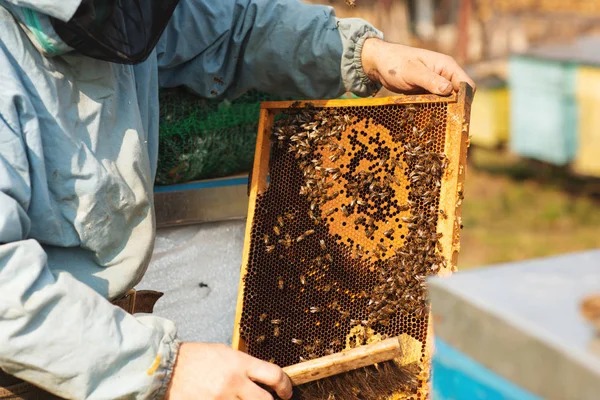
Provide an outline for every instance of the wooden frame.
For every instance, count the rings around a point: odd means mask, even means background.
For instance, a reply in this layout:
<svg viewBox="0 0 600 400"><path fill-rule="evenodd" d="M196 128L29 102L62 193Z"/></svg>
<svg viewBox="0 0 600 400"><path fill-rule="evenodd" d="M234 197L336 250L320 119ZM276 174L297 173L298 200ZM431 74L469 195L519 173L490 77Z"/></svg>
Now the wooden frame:
<svg viewBox="0 0 600 400"><path fill-rule="evenodd" d="M455 270L460 249L459 240L461 224L461 208L466 165L467 148L469 144L468 132L470 108L473 97L473 89L463 83L459 92L447 97L432 95L411 95L353 100L341 100L309 101L316 107L378 106L393 105L439 103L448 103L448 118L446 122L445 153L448 157L449 165L443 178L440 196L440 208L444 208L448 216L447 220L440 218L438 222L438 232L450 233L441 238L444 258L450 261L447 268L439 274L448 274ZM269 172L270 136L275 114L291 106L294 102L264 102L261 107L254 165L250 183L250 193L246 233L232 343L233 348L243 351L247 349L239 331L243 307L244 281L249 260L250 242L257 197L267 189L267 176ZM430 329L427 335L432 335ZM428 338L427 343L433 343Z"/></svg>

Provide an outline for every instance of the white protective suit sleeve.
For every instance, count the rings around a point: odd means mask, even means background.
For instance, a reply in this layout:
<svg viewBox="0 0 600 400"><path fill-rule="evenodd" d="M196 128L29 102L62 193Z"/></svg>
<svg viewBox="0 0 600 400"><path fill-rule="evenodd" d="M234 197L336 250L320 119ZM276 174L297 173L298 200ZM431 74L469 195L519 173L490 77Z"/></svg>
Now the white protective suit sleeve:
<svg viewBox="0 0 600 400"><path fill-rule="evenodd" d="M159 68L159 84L164 87L186 86L194 92L205 98L234 98L251 88L283 96L314 98L335 98L347 91L363 96L373 95L381 86L368 78L363 70L361 58L362 47L366 39L373 37L383 37L382 33L362 19L337 19L332 7L306 4L298 0L242 0L222 1L189 0L180 2L157 48Z"/></svg>

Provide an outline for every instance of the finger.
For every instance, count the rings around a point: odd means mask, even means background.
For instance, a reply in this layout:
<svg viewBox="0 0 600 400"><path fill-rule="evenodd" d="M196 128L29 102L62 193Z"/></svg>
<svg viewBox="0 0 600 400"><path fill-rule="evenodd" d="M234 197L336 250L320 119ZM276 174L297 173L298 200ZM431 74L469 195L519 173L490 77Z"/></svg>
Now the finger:
<svg viewBox="0 0 600 400"><path fill-rule="evenodd" d="M272 388L277 394L281 398L285 400L290 399L292 395L292 385L289 377L285 374L281 368L274 364L273 364L253 358L247 373L251 380L264 384Z"/></svg>
<svg viewBox="0 0 600 400"><path fill-rule="evenodd" d="M413 62L410 67L406 70L405 80L426 90L431 93L441 95L447 95L451 94L453 87L452 83L447 79L439 74L435 73L423 64L419 62Z"/></svg>
<svg viewBox="0 0 600 400"><path fill-rule="evenodd" d="M441 75L452 82L454 90L458 91L462 82L465 82L471 86L475 92L476 88L476 84L460 66L452 59L443 70Z"/></svg>
<svg viewBox="0 0 600 400"><path fill-rule="evenodd" d="M239 390L238 397L241 400L272 400L274 399L272 395L251 381L247 381L247 383Z"/></svg>

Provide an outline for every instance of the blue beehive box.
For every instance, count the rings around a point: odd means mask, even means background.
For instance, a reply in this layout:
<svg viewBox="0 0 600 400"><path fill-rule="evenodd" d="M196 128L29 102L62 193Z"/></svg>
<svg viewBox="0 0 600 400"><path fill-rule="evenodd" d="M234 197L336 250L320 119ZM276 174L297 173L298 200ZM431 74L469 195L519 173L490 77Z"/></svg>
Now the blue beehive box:
<svg viewBox="0 0 600 400"><path fill-rule="evenodd" d="M575 99L576 67L572 62L528 55L526 56L514 56L510 63L509 83L511 94L511 118L510 149L521 156L536 159L556 165L565 165L574 159L577 147L578 113Z"/></svg>

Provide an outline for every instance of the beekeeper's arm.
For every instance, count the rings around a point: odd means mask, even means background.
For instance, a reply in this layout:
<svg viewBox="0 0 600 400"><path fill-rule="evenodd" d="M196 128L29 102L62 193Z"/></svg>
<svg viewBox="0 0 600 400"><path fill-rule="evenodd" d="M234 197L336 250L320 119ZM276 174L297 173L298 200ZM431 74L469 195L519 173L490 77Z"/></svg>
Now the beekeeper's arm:
<svg viewBox="0 0 600 400"><path fill-rule="evenodd" d="M159 79L162 87L186 86L194 92L206 98L233 98L251 88L279 95L309 98L334 98L347 91L363 96L372 95L382 84L394 91L408 92L423 88L433 93L449 94L462 80L474 84L452 58L438 53L384 42L379 31L363 19L337 19L331 7L305 4L297 0L240 0L232 1L182 0L158 45Z"/></svg>

